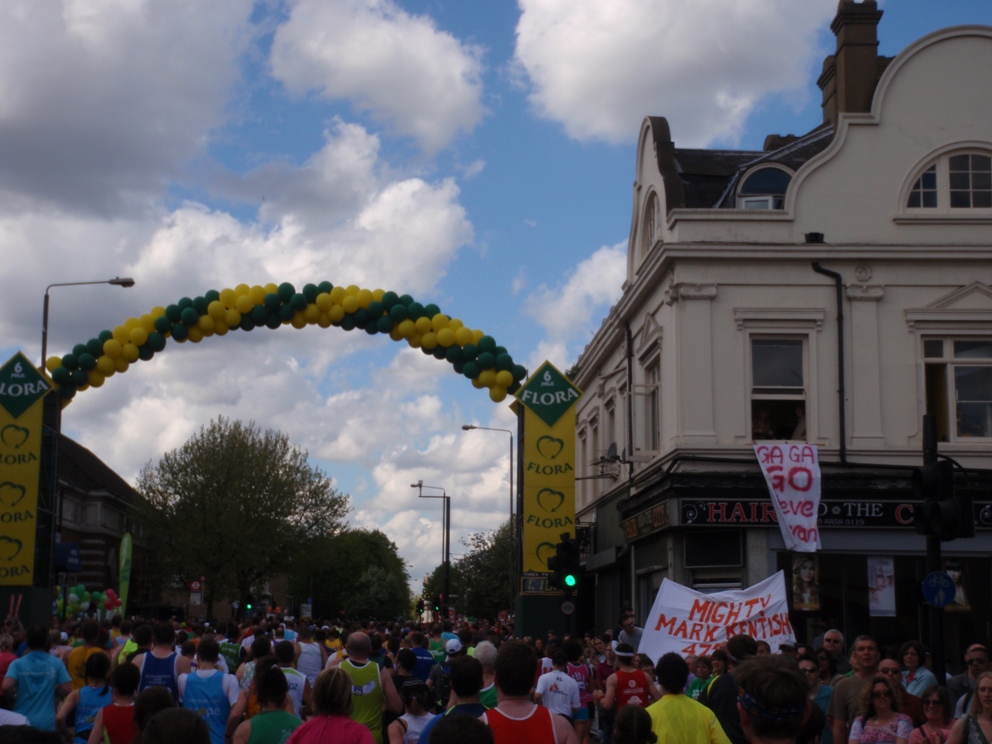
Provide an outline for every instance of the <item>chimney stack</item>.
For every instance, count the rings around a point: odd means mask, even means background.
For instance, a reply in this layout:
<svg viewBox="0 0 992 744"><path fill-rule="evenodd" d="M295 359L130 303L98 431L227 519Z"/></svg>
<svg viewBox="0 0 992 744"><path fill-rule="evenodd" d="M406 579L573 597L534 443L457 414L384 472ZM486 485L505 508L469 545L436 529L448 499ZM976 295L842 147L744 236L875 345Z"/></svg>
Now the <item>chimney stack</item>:
<svg viewBox="0 0 992 744"><path fill-rule="evenodd" d="M823 123L837 125L838 114L848 112L869 112L876 85L885 65L877 56L878 41L877 26L883 14L877 7L877 0L865 0L858 4L852 0L840 0L837 13L830 27L837 39L836 53L825 58L822 72L817 82L822 92Z"/></svg>

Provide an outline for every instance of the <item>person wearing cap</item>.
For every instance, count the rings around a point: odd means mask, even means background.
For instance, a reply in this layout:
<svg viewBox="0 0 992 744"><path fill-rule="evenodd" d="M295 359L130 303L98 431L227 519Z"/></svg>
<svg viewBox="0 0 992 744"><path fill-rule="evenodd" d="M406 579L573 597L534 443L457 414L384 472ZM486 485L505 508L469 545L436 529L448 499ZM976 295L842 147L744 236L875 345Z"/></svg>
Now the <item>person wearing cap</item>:
<svg viewBox="0 0 992 744"><path fill-rule="evenodd" d="M655 668L662 694L661 698L646 708L651 718L653 731L661 744L731 744L713 711L683 693L688 678L689 670L687 663L678 653L670 652L662 656Z"/></svg>
<svg viewBox="0 0 992 744"><path fill-rule="evenodd" d="M438 709L442 712L447 709L450 692L450 686L451 662L462 654L463 648L461 641L456 637L445 642L445 648L446 656L444 662L435 665L431 670L427 683L434 695Z"/></svg>

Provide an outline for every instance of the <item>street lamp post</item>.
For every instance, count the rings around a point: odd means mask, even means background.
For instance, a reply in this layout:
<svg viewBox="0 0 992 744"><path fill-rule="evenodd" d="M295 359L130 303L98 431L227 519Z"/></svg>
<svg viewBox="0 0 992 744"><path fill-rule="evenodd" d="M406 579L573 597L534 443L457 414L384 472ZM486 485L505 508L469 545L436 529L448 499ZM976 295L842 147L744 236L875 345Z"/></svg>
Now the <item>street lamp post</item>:
<svg viewBox="0 0 992 744"><path fill-rule="evenodd" d="M447 496L444 488L424 484L421 479L417 483L411 484L411 488L418 488L420 498L440 498L444 500L442 516L443 528L443 539L442 543L444 574L444 601L442 605L442 611L446 612L448 603L450 599L450 497ZM442 495L423 495L423 488L442 491Z"/></svg>
<svg viewBox="0 0 992 744"><path fill-rule="evenodd" d="M515 536L515 527L513 515L514 503L514 476L513 463L514 441L513 432L507 429L486 427L466 424L461 426L464 431L478 430L502 432L506 433L510 435L509 464L509 489L510 493L509 512L509 524L510 542L514 549L514 559L511 568L514 573L514 582L518 574L516 570L516 564L517 554Z"/></svg>
<svg viewBox="0 0 992 744"><path fill-rule="evenodd" d="M43 315L42 341L41 358L41 366L45 369L46 362L49 313L49 292L51 288L56 287L108 284L128 288L134 286L135 282L133 278L125 277L116 277L108 280L78 282L56 283L48 285L44 294Z"/></svg>

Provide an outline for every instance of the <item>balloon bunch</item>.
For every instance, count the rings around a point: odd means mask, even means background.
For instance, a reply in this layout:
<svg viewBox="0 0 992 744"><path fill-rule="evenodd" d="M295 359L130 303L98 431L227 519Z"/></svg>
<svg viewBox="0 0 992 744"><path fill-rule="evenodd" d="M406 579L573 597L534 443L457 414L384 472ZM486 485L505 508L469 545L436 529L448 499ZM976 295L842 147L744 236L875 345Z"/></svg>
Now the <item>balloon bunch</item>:
<svg viewBox="0 0 992 744"><path fill-rule="evenodd" d="M62 587L56 587L58 596L56 600L57 611L60 615L65 611L72 616L98 609L102 605L105 610L109 612L121 606L122 603L114 589L110 588L103 592L98 591L88 592L83 584L79 584L73 587L68 587L68 595L64 598Z"/></svg>
<svg viewBox="0 0 992 744"><path fill-rule="evenodd" d="M508 351L481 331L467 328L461 320L444 315L436 304L423 305L406 294L400 296L391 291L361 289L357 286L337 287L326 281L318 285L308 284L299 293L291 283L248 286L243 284L220 291L211 290L193 299L186 297L165 308L157 307L139 318L130 318L124 323L74 347L71 353L46 359L46 367L66 403L79 391L102 386L107 377L127 371L133 362L149 360L165 348L167 340L197 343L212 335L222 336L233 330L249 331L263 327L274 329L286 324L298 329L311 325L340 327L348 331L360 329L371 335L388 334L394 341L405 340L412 347L449 362L455 371L470 379L476 388L488 388L491 400L498 403L517 390L528 373L522 365L515 364Z"/></svg>

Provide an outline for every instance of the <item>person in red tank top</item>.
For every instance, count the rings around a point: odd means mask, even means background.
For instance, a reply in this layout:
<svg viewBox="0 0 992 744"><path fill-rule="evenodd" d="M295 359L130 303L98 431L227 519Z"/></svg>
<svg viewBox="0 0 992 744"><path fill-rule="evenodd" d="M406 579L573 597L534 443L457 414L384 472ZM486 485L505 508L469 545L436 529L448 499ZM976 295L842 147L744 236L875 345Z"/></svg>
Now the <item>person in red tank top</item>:
<svg viewBox="0 0 992 744"><path fill-rule="evenodd" d="M130 744L137 732L134 722L134 702L135 694L140 683L140 671L135 664L126 662L119 665L114 671L111 678L113 702L99 711L95 719L89 742L103 743L105 730L111 744Z"/></svg>
<svg viewBox="0 0 992 744"><path fill-rule="evenodd" d="M536 654L530 646L520 641L507 641L500 647L495 664L495 682L500 698L498 706L485 714L486 721L492 730L495 744L578 744L578 739L570 723L564 717L552 715L548 709L532 702L530 698L537 661Z"/></svg>
<svg viewBox="0 0 992 744"><path fill-rule="evenodd" d="M600 702L605 710L611 710L615 702L618 711L628 704L636 704L644 708L661 697L660 689L641 671L633 666L634 652L630 644L617 644L615 652L618 668L607 680L605 693L595 692L597 702Z"/></svg>

